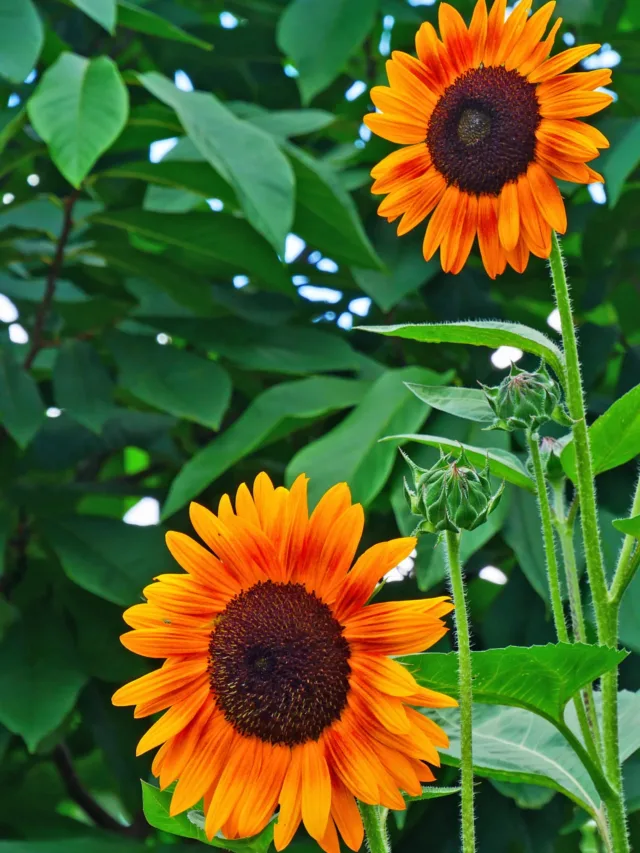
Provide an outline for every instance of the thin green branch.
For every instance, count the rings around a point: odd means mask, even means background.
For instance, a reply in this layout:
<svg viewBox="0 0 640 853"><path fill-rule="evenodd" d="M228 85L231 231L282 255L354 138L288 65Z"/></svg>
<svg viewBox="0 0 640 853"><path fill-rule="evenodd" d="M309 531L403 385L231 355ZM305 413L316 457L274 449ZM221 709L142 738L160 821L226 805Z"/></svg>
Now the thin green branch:
<svg viewBox="0 0 640 853"><path fill-rule="evenodd" d="M637 537L626 535L620 553L609 595L609 601L613 607L618 608L621 602L622 598L638 567L640 558L640 550ZM631 517L640 514L640 477L639 475L630 514Z"/></svg>

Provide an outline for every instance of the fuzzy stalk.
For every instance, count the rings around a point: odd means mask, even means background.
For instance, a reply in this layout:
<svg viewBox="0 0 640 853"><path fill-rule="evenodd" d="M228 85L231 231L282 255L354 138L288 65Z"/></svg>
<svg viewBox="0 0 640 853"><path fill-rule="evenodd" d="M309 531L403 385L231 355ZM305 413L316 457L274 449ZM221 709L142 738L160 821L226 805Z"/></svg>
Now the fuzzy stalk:
<svg viewBox="0 0 640 853"><path fill-rule="evenodd" d="M359 802L359 807L363 822L367 844L370 853L391 853L391 847L386 826L386 822L388 813L388 809L382 807L377 805L371 805Z"/></svg>

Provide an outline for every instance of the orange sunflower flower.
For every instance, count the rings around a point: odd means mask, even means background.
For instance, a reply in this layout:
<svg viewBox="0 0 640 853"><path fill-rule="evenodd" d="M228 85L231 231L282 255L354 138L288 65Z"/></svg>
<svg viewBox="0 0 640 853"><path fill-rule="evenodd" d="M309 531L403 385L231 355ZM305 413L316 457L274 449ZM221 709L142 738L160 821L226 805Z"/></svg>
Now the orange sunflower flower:
<svg viewBox="0 0 640 853"><path fill-rule="evenodd" d="M434 644L447 630L440 617L453 610L448 597L366 605L381 577L410 554L417 540L409 537L373 545L351 565L363 531L363 507L351 504L350 491L344 482L327 491L309 518L307 507L307 479L301 475L290 489L275 488L264 472L255 479L253 495L243 483L236 493L235 512L227 494L221 499L217 516L198 504L191 504L191 522L210 551L183 533L167 533L168 549L188 574L163 574L143 591L147 601L127 609L123 618L134 630L121 636L124 647L149 658L167 658L162 667L119 689L112 699L115 705L135 705L136 718L169 709L140 739L138 755L161 745L152 765L163 789L177 780L170 811L177 815L204 799L205 829L209 839L220 831L229 839L259 834L280 806L274 834L278 851L289 844L301 821L327 853L339 853L338 830L351 850L360 849L364 831L356 800L402 810L405 806L401 791L416 796L433 775L426 762L439 767L437 748L449 744L445 732L411 706L446 707L458 704L453 699L419 685L410 673L388 656L417 652Z"/></svg>
<svg viewBox="0 0 640 853"><path fill-rule="evenodd" d="M478 0L468 30L458 10L446 3L439 4L440 39L431 23L423 23L416 36L417 58L397 50L386 64L390 87L373 87L370 95L379 112L365 116L364 122L373 132L390 141L408 145L383 159L372 171L374 194L388 194L377 211L391 222L402 216L397 229L401 236L431 215L422 250L429 261L439 247L443 271L458 273L465 264L477 233L482 261L491 279L504 271L507 262L520 273L526 268L530 253L546 259L551 252L551 228L564 234L567 224L565 207L554 177L578 183L602 182L603 177L586 164L610 144L600 131L577 119L597 113L611 102L611 95L596 90L611 81L609 68L579 73L563 73L601 47L595 44L574 47L549 58L562 18L556 21L547 37L543 37L556 3L549 2L528 18L532 0L522 0L505 21L506 0L496 0L488 14L485 0Z"/></svg>

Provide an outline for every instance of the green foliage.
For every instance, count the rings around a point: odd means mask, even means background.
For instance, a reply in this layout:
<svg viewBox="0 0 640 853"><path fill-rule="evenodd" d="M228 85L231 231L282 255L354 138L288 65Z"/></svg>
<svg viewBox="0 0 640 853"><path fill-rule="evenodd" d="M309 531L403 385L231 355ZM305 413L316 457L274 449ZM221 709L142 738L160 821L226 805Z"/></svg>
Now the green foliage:
<svg viewBox="0 0 640 853"><path fill-rule="evenodd" d="M489 468L494 492L505 480L505 495L486 523L462 536L477 671L476 760L478 774L504 785L479 784L478 848L506 853L579 853L585 812L598 816L601 783L582 759L571 695L625 654L592 646L553 647L539 521L522 435L483 431L493 418L478 383L497 386L505 375L489 358L500 345L524 351L518 366L530 372L542 358L562 385L565 367L557 335L545 322L553 308L545 262L532 257L526 274L487 279L475 248L466 269L455 278L422 257L423 224L402 238L376 211L369 172L394 146L363 132L362 116L373 108L368 90L350 102L343 96L356 80L368 89L385 82L386 49L411 51L421 21L436 22L439 7L396 0L0 0L0 295L0 332L0 853L181 853L202 837L200 813L168 818L166 793L153 788L148 757L135 757L135 746L148 724L109 704L112 690L156 665L122 648L122 608L136 604L153 576L178 569L164 543L165 523L139 526L123 522L128 511L157 500L170 527L188 533L187 505L194 499L210 507L265 469L278 485L306 472L313 504L330 485L346 479L368 514L363 548L415 529L403 496L402 446L421 467L430 468L443 450ZM625 534L638 535L637 517L629 509L639 445L637 266L639 221L637 44L640 19L635 0L563 0L564 28L580 43L607 42L622 55L612 86L619 99L599 125L613 144L593 166L605 174L608 205L594 205L586 189L562 185L570 217L565 249L586 382L607 568L611 575ZM456 771L444 766L392 833L397 853L458 850ZM634 651L621 664L623 755L629 803L638 803L639 577L633 579L621 604L621 643ZM447 593L445 555L434 534L422 536L415 555L378 594L380 602ZM412 660L426 686L455 693L455 663L449 634L434 653ZM565 473L575 477L575 455L568 428L552 423L541 430L559 441ZM71 760L81 790L103 809L89 813L59 766L62 747ZM258 840L212 842L237 853L267 853L271 827ZM445 763L457 762L457 710L437 713L452 739ZM302 831L292 843L292 853L319 850ZM175 139L174 149L150 162L150 145ZM504 571L503 587L485 580L489 565ZM634 847L640 847L640 812L630 816ZM586 581L580 578L585 614L590 612ZM473 3L453 1L468 19ZM348 324L385 332L367 335Z"/></svg>

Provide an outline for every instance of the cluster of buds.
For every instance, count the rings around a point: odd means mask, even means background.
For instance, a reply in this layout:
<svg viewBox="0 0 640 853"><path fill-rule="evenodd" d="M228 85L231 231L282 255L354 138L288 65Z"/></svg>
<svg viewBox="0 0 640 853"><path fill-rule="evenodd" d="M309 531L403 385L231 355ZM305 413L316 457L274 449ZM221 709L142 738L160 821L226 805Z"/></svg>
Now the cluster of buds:
<svg viewBox="0 0 640 853"><path fill-rule="evenodd" d="M495 420L489 428L506 430L525 429L535 433L541 425L552 420L568 427L571 423L562 406L562 392L560 386L549 374L543 363L535 372L522 371L512 364L510 374L496 387L482 386L487 400L495 415Z"/></svg>
<svg viewBox="0 0 640 853"><path fill-rule="evenodd" d="M478 472L469 461L463 449L459 455L442 454L438 462L430 469L420 468L403 453L411 469L413 482L411 487L405 478L405 491L412 513L423 518L414 533L439 533L447 530L459 533L461 529L472 530L485 522L489 514L496 508L504 488L504 482L496 494L492 494L488 463L482 471Z"/></svg>

